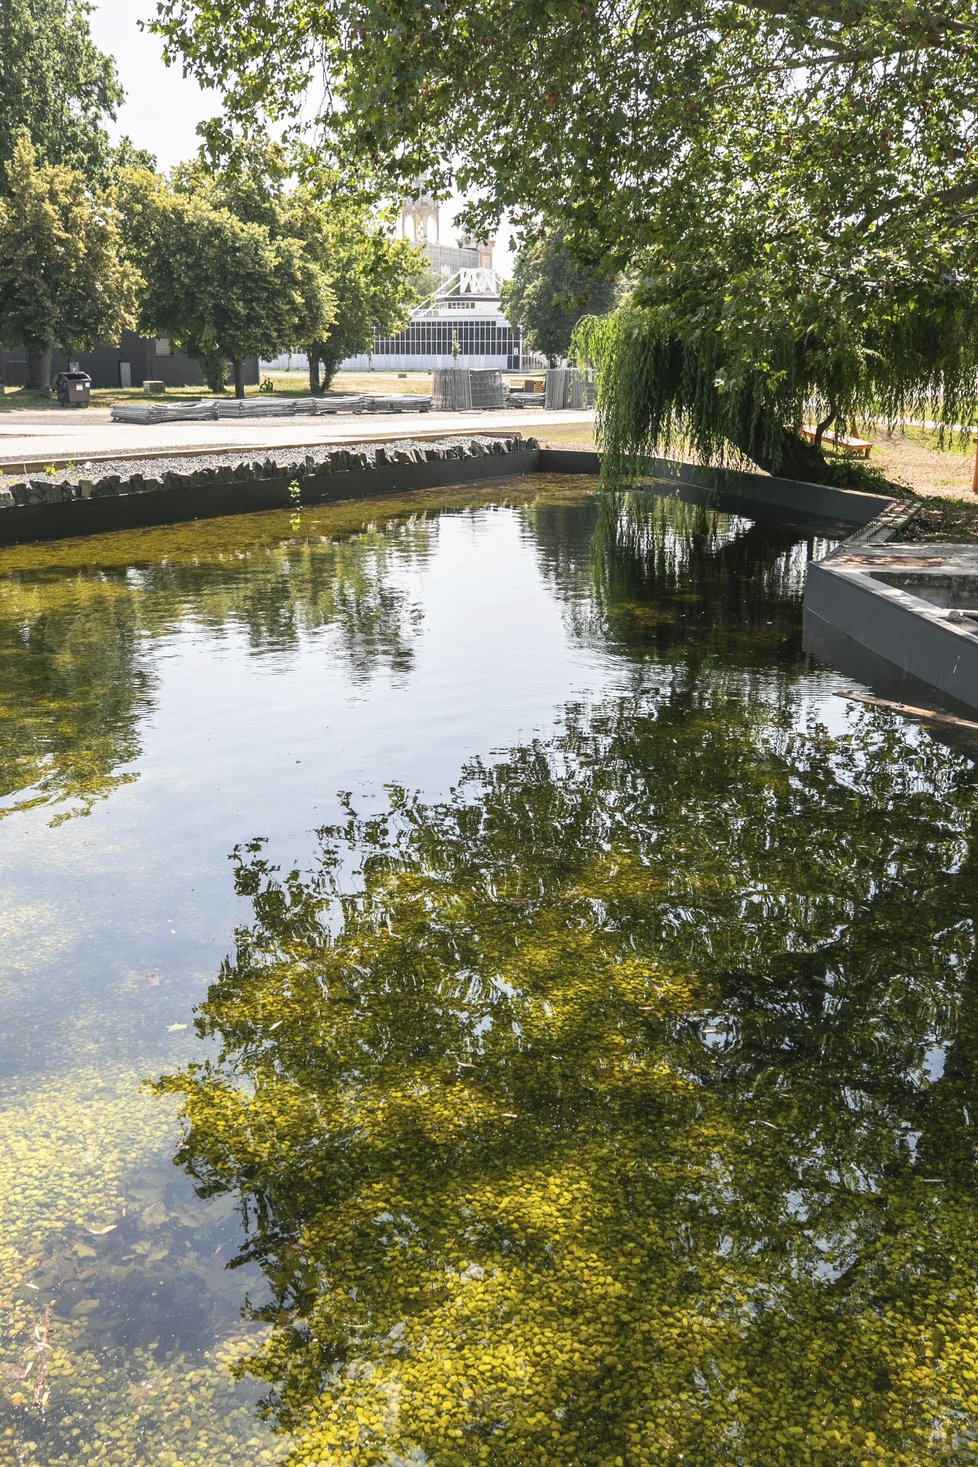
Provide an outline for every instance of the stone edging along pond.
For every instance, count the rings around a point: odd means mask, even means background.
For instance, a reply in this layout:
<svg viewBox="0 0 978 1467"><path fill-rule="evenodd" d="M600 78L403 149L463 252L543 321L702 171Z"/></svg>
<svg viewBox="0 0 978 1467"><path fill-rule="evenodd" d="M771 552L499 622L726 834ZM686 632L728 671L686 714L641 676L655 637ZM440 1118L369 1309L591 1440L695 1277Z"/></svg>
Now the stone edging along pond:
<svg viewBox="0 0 978 1467"><path fill-rule="evenodd" d="M279 450L279 457L247 458L232 452L220 462L190 467L181 459L166 460L165 449L158 460L104 465L124 470L98 474L99 463L87 465L83 476L64 477L64 473L0 478L0 546L69 537L293 506L292 483L298 484L300 504L399 493L533 471L539 465L539 443L518 433L487 434L307 448L303 451Z"/></svg>
<svg viewBox="0 0 978 1467"><path fill-rule="evenodd" d="M661 462L653 473L657 489L723 510L784 521L814 516L854 527L827 556L810 564L806 577L803 632L805 650L890 697L933 703L935 694L946 704L973 717L978 708L978 545L897 545L889 542L918 510L915 502L818 485Z"/></svg>

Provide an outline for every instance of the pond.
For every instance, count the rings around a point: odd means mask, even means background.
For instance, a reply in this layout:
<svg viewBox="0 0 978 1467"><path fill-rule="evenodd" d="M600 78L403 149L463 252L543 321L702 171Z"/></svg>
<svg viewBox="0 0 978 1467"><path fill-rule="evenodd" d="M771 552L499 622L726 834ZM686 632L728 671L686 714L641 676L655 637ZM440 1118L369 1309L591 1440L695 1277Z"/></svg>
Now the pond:
<svg viewBox="0 0 978 1467"><path fill-rule="evenodd" d="M524 1465L978 1463L978 892L975 764L892 714L840 700L842 679L801 652L801 599L807 561L829 548L825 528L775 528L641 494L602 499L587 480L516 479L473 490L246 517L4 552L0 560L0 1462L5 1467L237 1467L256 1464Z"/></svg>

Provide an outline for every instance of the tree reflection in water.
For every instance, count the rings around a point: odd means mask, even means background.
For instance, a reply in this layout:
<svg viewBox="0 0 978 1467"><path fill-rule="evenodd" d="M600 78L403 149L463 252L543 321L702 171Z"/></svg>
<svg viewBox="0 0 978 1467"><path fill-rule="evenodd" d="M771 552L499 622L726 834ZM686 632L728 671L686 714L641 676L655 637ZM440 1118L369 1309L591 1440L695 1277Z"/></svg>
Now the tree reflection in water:
<svg viewBox="0 0 978 1467"><path fill-rule="evenodd" d="M251 554L209 546L220 524L206 527L204 547L183 543L181 555L172 551L173 530L145 531L139 551L147 563L134 565L131 541L122 552L111 535L92 542L93 562L53 575L44 564L50 548L37 548L38 566L5 575L0 587L0 817L40 804L64 803L54 822L90 812L96 802L139 777L143 724L157 702L160 644L180 629L212 640L238 635L251 653L281 668L310 639L332 629L337 654L352 681L366 683L382 669L401 676L411 668L421 615L397 571L430 555L433 527L423 520L328 543L283 542L257 548Z"/></svg>
<svg viewBox="0 0 978 1467"><path fill-rule="evenodd" d="M217 1037L214 1055L159 1083L182 1096L188 1131L179 1158L203 1192L236 1194L243 1222L241 1257L261 1263L268 1297L248 1306L271 1330L249 1368L268 1383L266 1411L294 1440L294 1463L553 1464L910 1464L978 1461L978 1281L975 775L971 765L875 714L842 739L799 719L785 687L723 683L718 671L707 698L685 677L602 704L569 709L556 737L470 767L450 800L429 806L395 790L388 812L326 831L315 871L276 871L257 842L235 854L236 883L254 911L199 1012L199 1034Z"/></svg>

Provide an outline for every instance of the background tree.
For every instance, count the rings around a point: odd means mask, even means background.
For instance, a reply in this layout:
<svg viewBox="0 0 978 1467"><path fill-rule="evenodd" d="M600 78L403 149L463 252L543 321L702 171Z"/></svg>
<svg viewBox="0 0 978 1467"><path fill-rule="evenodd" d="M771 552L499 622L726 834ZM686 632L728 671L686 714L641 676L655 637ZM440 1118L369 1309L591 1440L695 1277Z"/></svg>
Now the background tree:
<svg viewBox="0 0 978 1467"><path fill-rule="evenodd" d="M147 282L139 310L143 330L170 336L187 354L201 363L211 390L223 390L226 362L232 363L236 396L244 396L243 362L248 356L269 357L327 331L335 304L325 276L294 238L275 238L264 224L249 221L216 204L204 191L189 192L170 187L162 179L144 170L127 174L120 180L119 195L125 202L128 244Z"/></svg>
<svg viewBox="0 0 978 1467"><path fill-rule="evenodd" d="M527 0L499 9L464 0L436 24L412 3L293 1L262 12L258 68L254 24L242 25L242 0L164 0L160 28L198 76L226 86L232 112L263 102L280 113L298 102L311 67L325 65L332 84L321 124L339 153L364 159L380 173L482 193L468 226L481 234L502 209L559 219L570 209L569 241L582 258L635 272L635 298L619 321L587 339L602 370L601 410L613 459L665 444L679 433L713 457L737 449L764 465L817 478L828 472L820 452L797 447L793 429L804 415L826 425L859 411L969 421L978 413L978 229L978 129L972 100L978 91L978 0L961 0L950 13L899 0L834 1L644 0L629 8L558 1L544 12Z"/></svg>
<svg viewBox="0 0 978 1467"><path fill-rule="evenodd" d="M24 136L18 140L5 170L6 194L0 197L0 341L9 346L23 346L27 353L27 389L49 389L52 349L58 346L68 359L101 341L117 338L122 330L135 324L136 295L139 279L134 269L122 258L118 217L107 197L91 193L81 172L58 164L39 164L33 145Z"/></svg>
<svg viewBox="0 0 978 1467"><path fill-rule="evenodd" d="M89 16L93 7L84 0L5 0L0 9L0 185L2 189L3 165L12 158L18 134L25 130L43 161L79 168L88 178L103 181L111 162L112 150L103 123L113 118L124 95L117 79L114 60L97 49L90 35Z"/></svg>
<svg viewBox="0 0 978 1467"><path fill-rule="evenodd" d="M574 328L584 314L604 315L614 305L615 285L601 269L583 263L568 247L562 229L552 229L520 249L515 257L513 276L503 287L503 304L511 324L519 327L530 350L544 355L552 367L569 354Z"/></svg>
<svg viewBox="0 0 978 1467"><path fill-rule="evenodd" d="M423 297L424 264L419 261L419 251L407 241L388 238L371 222L364 207L348 206L331 217L324 243L329 264L330 276L337 303L336 316L327 337L307 343L310 368L310 388L314 393L329 387L341 362L348 357L372 351L375 332L384 336L395 335L407 325L412 307Z"/></svg>
<svg viewBox="0 0 978 1467"><path fill-rule="evenodd" d="M408 242L387 237L365 200L338 174L322 170L304 186L295 180L296 156L264 137L247 138L217 125L204 129L211 153L210 161L194 160L174 172L175 187L204 193L214 202L244 219L264 225L274 237L300 241L307 259L327 276L336 301L329 333L297 342L308 355L311 392L328 387L342 359L372 350L374 332L393 336L407 324L411 307L422 298L427 257Z"/></svg>

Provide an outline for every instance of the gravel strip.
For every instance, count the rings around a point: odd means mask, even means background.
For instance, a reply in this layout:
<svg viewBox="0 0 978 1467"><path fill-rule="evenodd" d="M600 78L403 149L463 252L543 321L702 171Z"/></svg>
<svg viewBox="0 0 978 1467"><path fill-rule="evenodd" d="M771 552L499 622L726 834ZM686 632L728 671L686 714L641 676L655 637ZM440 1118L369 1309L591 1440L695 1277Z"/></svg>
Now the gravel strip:
<svg viewBox="0 0 978 1467"><path fill-rule="evenodd" d="M102 479L116 475L125 480L137 474L145 478L161 478L168 473L187 474L207 469L236 468L273 461L285 471L303 466L310 457L317 463L325 463L329 455L340 449L349 453L364 453L372 460L380 448L391 454L402 450L425 449L435 445L443 447L464 447L474 440L485 445L502 436L509 438L520 436L512 431L501 430L499 434L470 434L423 439L410 438L301 445L288 448L262 448L254 447L169 456L129 458L123 455L109 459L78 460L73 474L60 467L55 477L59 480ZM26 481L43 478L39 465L27 473L11 474L8 478Z"/></svg>

